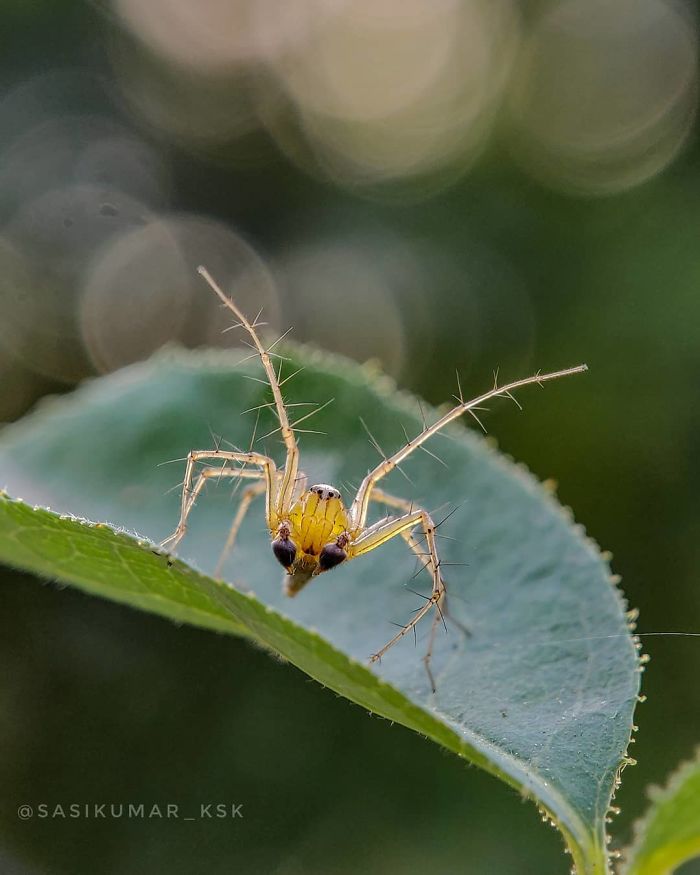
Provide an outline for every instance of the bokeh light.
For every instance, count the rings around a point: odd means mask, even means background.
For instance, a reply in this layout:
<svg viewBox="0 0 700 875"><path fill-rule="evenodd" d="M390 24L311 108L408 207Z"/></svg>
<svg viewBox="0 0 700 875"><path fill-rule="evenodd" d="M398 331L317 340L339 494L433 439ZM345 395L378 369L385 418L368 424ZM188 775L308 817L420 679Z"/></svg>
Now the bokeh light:
<svg viewBox="0 0 700 875"><path fill-rule="evenodd" d="M96 250L117 234L145 223L148 219L148 209L140 202L118 191L87 185L68 185L53 189L27 202L4 227L4 236L12 250L13 269L0 285L1 304L4 316L0 330L3 345L30 370L68 382L75 382L92 372L80 339L80 329L77 317L83 271Z"/></svg>
<svg viewBox="0 0 700 875"><path fill-rule="evenodd" d="M8 89L0 101L0 128L5 133L0 151L0 211L5 218L30 199L50 189L72 184L96 185L124 192L152 204L162 204L167 196L169 184L162 157L136 133L105 111L106 89L97 77L88 73L59 69L33 76Z"/></svg>
<svg viewBox="0 0 700 875"><path fill-rule="evenodd" d="M330 348L362 363L372 359L387 372L395 376L401 373L405 358L404 321L404 306L396 276L392 276L387 264L369 257L368 247L361 240L343 237L295 245L278 260L277 267L285 293L286 314L294 328L294 338L324 348Z"/></svg>
<svg viewBox="0 0 700 875"><path fill-rule="evenodd" d="M161 346L179 335L189 310L192 281L190 271L166 225L156 219L144 227L129 231L117 237L98 252L86 271L84 293L80 308L81 326L84 341L97 371L109 371L146 357Z"/></svg>
<svg viewBox="0 0 700 875"><path fill-rule="evenodd" d="M152 209L162 207L167 200L168 180L163 160L143 139L104 110L105 90L97 77L85 72L61 69L33 76L8 90L0 103L0 127L7 132L0 156L0 262L2 269L0 284L0 356L10 357L18 375L17 384L36 385L37 375L69 385L94 372L82 341L78 313L84 271L96 252L114 237L151 221Z"/></svg>
<svg viewBox="0 0 700 875"><path fill-rule="evenodd" d="M283 87L294 102L301 127L319 167L340 184L374 186L413 177L439 177L450 167L452 179L475 159L486 138L517 44L517 22L512 5L504 0L487 3L479 0L457 3L446 0L437 3L415 0L406 6L398 0L384 0L379 4L366 0L341 6L334 15L326 17L306 45L282 57L274 67ZM290 155L299 151L282 137L273 122L272 131ZM434 189L427 185L420 191L423 195Z"/></svg>
<svg viewBox="0 0 700 875"><path fill-rule="evenodd" d="M697 87L697 43L695 22L680 4L656 0L569 0L549 7L536 23L522 53L513 86L511 112L517 135L515 155L531 173L557 188L588 194L608 194L635 186L664 170L686 141L694 119Z"/></svg>
<svg viewBox="0 0 700 875"><path fill-rule="evenodd" d="M167 343L177 341L193 346L235 345L241 339L225 329L228 321L196 271L198 264L205 264L228 291L235 289L236 299L251 314L263 308L266 322L274 329L279 325L279 306L273 279L260 256L236 233L222 224L191 215L160 215L142 228L128 231L97 252L86 272L80 314L83 339L97 371L108 371L145 358Z"/></svg>
<svg viewBox="0 0 700 875"><path fill-rule="evenodd" d="M200 71L225 71L236 65L273 58L303 41L324 15L345 4L348 0L300 0L294 3L281 3L276 0L205 0L196 4L181 0L154 0L145 4L135 0L114 0L113 7L131 31L157 53L177 65L187 66Z"/></svg>
<svg viewBox="0 0 700 875"><path fill-rule="evenodd" d="M230 143L233 162L243 140L264 126L283 152L310 172L331 178L339 184L369 188L421 178L427 181L411 190L423 196L454 179L476 159L492 126L518 43L518 20L511 0L409 0L360 0L304 0L285 6L241 0L235 3L209 2L192 7L177 0L162 0L152 5L120 0L114 4L135 42L116 41L113 56L127 100L151 122L193 148Z"/></svg>
<svg viewBox="0 0 700 875"><path fill-rule="evenodd" d="M140 43L126 41L121 34L111 45L120 90L125 102L137 117L161 137L191 151L218 154L224 164L259 163L262 157L270 159L271 147L262 150L258 142L253 149L245 149L245 139L258 131L261 126L257 110L258 92L263 93L264 82L259 71L241 67L222 70L190 69L154 55Z"/></svg>

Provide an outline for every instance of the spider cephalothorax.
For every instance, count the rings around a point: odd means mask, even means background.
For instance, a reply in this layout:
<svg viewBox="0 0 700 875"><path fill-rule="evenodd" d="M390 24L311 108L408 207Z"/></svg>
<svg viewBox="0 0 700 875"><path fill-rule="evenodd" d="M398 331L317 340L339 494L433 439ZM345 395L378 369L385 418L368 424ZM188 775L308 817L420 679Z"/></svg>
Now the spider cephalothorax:
<svg viewBox="0 0 700 875"><path fill-rule="evenodd" d="M338 489L324 484L318 484L303 492L294 502L286 519L282 520L274 534L272 545L273 553L288 573L289 579L285 580L285 593L293 597L314 576L334 568L347 558L346 547L349 541L349 518Z"/></svg>
<svg viewBox="0 0 700 875"><path fill-rule="evenodd" d="M258 322L251 323L215 282L205 269L200 267L199 272L249 335L267 375L286 455L284 467L279 469L272 458L254 451L193 450L188 454L179 521L175 532L162 544L175 547L185 533L189 514L208 480L227 478L245 479L253 481L243 492L217 570L221 569L225 557L234 544L239 527L250 504L256 496L265 494L267 523L271 536L273 553L286 570L285 593L292 597L313 577L375 549L396 536L401 536L430 575L432 582L431 594L406 624L371 659L372 663L414 628L430 610L435 608L434 621L424 662L434 689L430 665L436 623L444 614L446 588L441 574L434 522L428 512L409 501L383 492L377 484L415 450L452 421L468 412L475 416L479 406L495 397L512 397L511 392L526 385L547 381L587 370L584 365L543 375L539 374L501 386L494 382L493 388L467 403L461 397L455 406L366 474L350 506L346 508L337 489L322 483L307 489L305 477L299 468L299 455L294 425L290 424L279 381L268 350L264 347L256 330ZM396 513L370 525L366 523L371 502L383 505ZM195 478L195 465L208 460L222 460L225 466L205 465Z"/></svg>

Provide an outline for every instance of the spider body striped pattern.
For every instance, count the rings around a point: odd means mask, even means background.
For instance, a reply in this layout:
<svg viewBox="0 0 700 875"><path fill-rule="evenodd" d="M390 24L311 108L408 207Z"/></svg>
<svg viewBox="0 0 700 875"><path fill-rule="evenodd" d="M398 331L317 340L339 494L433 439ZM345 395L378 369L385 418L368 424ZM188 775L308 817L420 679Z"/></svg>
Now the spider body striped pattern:
<svg viewBox="0 0 700 875"><path fill-rule="evenodd" d="M179 522L173 534L161 544L174 550L186 532L188 518L207 481L228 478L252 481L243 491L216 572L234 545L242 520L254 498L265 495L265 512L273 553L286 572L284 589L287 596L295 596L310 580L342 564L364 555L400 535L431 577L431 593L407 623L390 640L370 657L371 663L378 660L417 625L428 612L434 611L433 623L424 662L433 690L435 686L430 666L436 627L446 613L446 587L441 571L435 524L428 511L380 489L378 483L430 438L466 412L473 414L492 398L512 396L514 390L587 370L585 365L545 374L540 374L492 388L471 401L464 401L460 393L457 404L391 455L366 474L351 504L346 508L338 490L326 483L310 486L299 466L299 449L269 349L265 349L257 330L257 318L251 323L202 266L200 274L250 337L251 344L263 367L274 399L269 406L275 411L286 452L284 467L278 468L273 458L253 451L223 450L192 450L187 456ZM371 503L383 505L390 514L371 525L366 524Z"/></svg>

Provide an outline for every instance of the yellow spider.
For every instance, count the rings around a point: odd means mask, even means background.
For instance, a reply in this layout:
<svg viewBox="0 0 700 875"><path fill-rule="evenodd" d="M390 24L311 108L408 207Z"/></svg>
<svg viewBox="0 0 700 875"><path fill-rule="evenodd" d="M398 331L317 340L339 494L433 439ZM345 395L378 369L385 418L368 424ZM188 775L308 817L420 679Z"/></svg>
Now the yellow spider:
<svg viewBox="0 0 700 875"><path fill-rule="evenodd" d="M379 464L365 476L349 508L345 507L339 490L321 483L307 488L307 477L299 470L299 451L270 355L257 334L255 321L251 323L202 266L197 270L250 336L267 375L286 452L285 466L279 470L272 458L256 452L242 452L217 449L190 451L187 458L181 501L180 519L174 533L160 545L174 549L186 532L188 517L207 480L228 477L256 480L244 490L217 568L218 574L228 552L232 549L240 526L250 504L257 495L265 494L265 512L273 553L287 573L284 585L286 595L295 596L311 578L370 552L398 535L402 536L432 577L432 592L412 618L382 647L369 658L371 662L377 661L396 643L415 627L432 608L437 609L424 662L434 690L430 663L436 624L444 612L446 589L441 573L434 522L429 513L406 500L389 495L376 485L415 450L449 423L495 397L511 397L511 392L521 387L585 371L588 366L582 365L542 375L538 374L501 386L497 385L473 400L460 403ZM371 501L395 509L399 513L368 526L366 522ZM202 468L193 484L196 464L209 460L223 460L224 468L213 465ZM420 543L413 534L419 528L426 544Z"/></svg>

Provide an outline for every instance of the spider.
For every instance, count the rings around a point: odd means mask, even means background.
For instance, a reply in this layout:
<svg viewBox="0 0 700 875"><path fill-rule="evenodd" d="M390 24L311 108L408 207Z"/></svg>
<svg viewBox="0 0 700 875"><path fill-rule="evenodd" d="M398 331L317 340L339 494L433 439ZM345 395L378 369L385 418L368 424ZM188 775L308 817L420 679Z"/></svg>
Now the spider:
<svg viewBox="0 0 700 875"><path fill-rule="evenodd" d="M371 552L394 537L401 536L430 575L432 582L431 593L409 621L382 647L369 657L371 664L380 660L389 649L415 628L431 609L435 609L428 648L423 660L434 691L435 685L430 665L436 626L446 613L446 586L441 574L435 523L428 511L405 499L387 494L377 484L430 438L466 412L474 413L482 404L495 397L512 397L511 393L518 388L586 371L588 366L583 365L545 374L538 374L500 386L495 377L493 388L466 403L459 392L459 403L433 423L367 473L349 507L344 506L340 491L328 484L308 485L307 477L299 469L299 450L269 350L265 348L257 332L257 317L251 323L232 300L226 295L205 268L200 266L198 272L237 320L235 327L243 327L250 337L255 354L259 356L273 394L273 403L286 453L284 468L279 469L272 458L254 451L244 452L218 449L191 450L187 456L179 522L173 534L161 543L161 547L174 550L187 531L187 521L198 497L209 479L242 478L253 482L244 489L216 570L219 575L225 558L233 547L242 522L252 500L265 494L265 514L273 554L285 570L284 593L294 597L312 578ZM367 526L368 511L373 502L393 510L394 514ZM205 465L194 480L196 464L222 460L223 466ZM423 544L416 536L416 530L421 531Z"/></svg>

